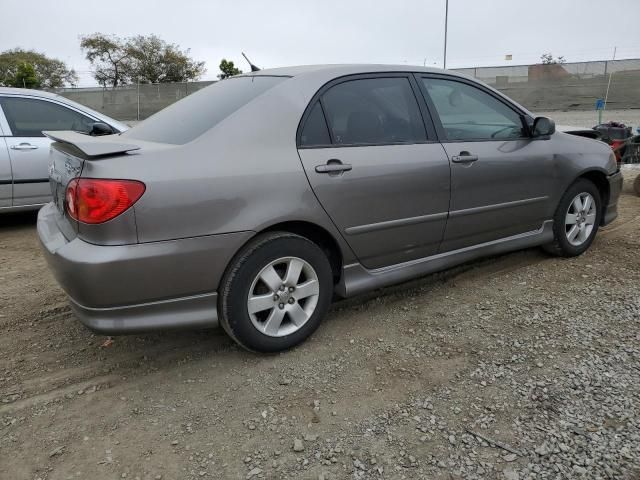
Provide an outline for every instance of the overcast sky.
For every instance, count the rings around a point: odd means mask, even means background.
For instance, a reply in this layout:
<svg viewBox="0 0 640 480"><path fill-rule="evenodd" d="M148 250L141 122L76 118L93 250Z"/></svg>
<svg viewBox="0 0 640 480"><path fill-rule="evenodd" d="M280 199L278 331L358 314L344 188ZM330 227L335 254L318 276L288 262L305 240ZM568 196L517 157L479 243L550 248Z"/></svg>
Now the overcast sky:
<svg viewBox="0 0 640 480"><path fill-rule="evenodd" d="M401 63L442 66L445 0L265 0L261 1L193 0L162 1L144 0L110 0L102 2L87 0L32 0L27 2L3 1L1 7L0 50L18 47L37 50L66 62L80 73L80 86L93 85L90 68L79 48L79 35L100 32L124 36L156 34L165 40L190 49L193 58L206 61L207 69L204 79L215 79L221 57L231 59L244 70L248 68L239 53L243 50L260 68L315 63ZM617 58L640 58L640 0L449 0L448 67L458 67L533 63L545 52L564 56L569 61L595 60L612 58L614 46L618 47ZM504 61L506 54L513 54L512 62Z"/></svg>

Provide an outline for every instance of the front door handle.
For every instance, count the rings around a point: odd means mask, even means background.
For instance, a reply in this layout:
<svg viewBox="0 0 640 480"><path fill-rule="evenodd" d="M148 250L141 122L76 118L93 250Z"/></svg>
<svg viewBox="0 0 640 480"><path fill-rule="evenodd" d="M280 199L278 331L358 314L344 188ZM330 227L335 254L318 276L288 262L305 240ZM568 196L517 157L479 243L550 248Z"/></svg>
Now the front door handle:
<svg viewBox="0 0 640 480"><path fill-rule="evenodd" d="M330 159L327 163L323 165L319 165L314 168L317 173L327 173L331 175L337 175L343 173L343 172L352 170L352 165L348 164L343 164L340 160L334 159Z"/></svg>
<svg viewBox="0 0 640 480"><path fill-rule="evenodd" d="M13 150L34 150L38 148L38 146L28 143L24 142L16 145L12 145L10 148Z"/></svg>
<svg viewBox="0 0 640 480"><path fill-rule="evenodd" d="M470 154L468 151L462 151L459 155L451 157L452 162L457 163L469 163L474 162L478 160L478 156Z"/></svg>

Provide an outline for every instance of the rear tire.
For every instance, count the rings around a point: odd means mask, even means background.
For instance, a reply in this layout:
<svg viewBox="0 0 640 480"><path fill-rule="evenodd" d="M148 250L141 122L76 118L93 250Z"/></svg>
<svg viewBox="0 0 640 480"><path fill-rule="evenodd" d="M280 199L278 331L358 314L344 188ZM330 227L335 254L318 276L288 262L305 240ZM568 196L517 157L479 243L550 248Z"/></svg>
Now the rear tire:
<svg viewBox="0 0 640 480"><path fill-rule="evenodd" d="M220 323L229 336L246 349L259 352L276 352L288 349L302 342L316 330L329 308L333 292L333 277L329 260L321 248L306 238L287 232L274 232L258 236L241 250L232 261L221 283L219 303Z"/></svg>
<svg viewBox="0 0 640 480"><path fill-rule="evenodd" d="M543 246L544 250L553 255L567 257L578 256L589 248L596 234L601 221L602 207L600 192L594 183L585 179L579 179L569 187L562 197L553 218L554 242Z"/></svg>

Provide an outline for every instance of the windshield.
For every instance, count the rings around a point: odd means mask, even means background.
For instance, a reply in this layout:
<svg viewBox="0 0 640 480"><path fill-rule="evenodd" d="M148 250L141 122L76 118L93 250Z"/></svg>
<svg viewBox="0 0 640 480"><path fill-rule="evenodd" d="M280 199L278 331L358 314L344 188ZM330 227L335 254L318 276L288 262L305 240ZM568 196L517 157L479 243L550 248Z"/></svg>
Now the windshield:
<svg viewBox="0 0 640 480"><path fill-rule="evenodd" d="M249 102L274 86L289 78L270 76L233 77L219 82L196 92L169 106L122 134L122 136L148 141L175 144L185 144L195 139L204 133Z"/></svg>

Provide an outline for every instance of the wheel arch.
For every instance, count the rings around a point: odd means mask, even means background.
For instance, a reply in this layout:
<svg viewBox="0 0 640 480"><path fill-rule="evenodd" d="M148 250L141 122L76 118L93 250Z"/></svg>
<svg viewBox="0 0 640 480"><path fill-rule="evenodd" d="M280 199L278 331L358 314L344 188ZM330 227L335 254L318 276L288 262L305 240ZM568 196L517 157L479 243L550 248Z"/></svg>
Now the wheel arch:
<svg viewBox="0 0 640 480"><path fill-rule="evenodd" d="M334 285L339 283L342 276L342 270L345 263L345 253L337 240L327 229L312 222L301 220L289 220L276 223L255 231L254 234L238 247L225 269L225 273L222 276L223 279L233 262L233 261L243 249L261 235L273 232L287 232L299 235L311 241L320 247L326 254L332 270Z"/></svg>
<svg viewBox="0 0 640 480"><path fill-rule="evenodd" d="M257 236L268 232L281 231L293 233L304 237L318 245L326 254L332 269L334 284L338 283L342 274L342 268L344 264L344 255L339 243L331 233L324 228L314 223L308 221L292 220L274 224L256 232L250 241Z"/></svg>

